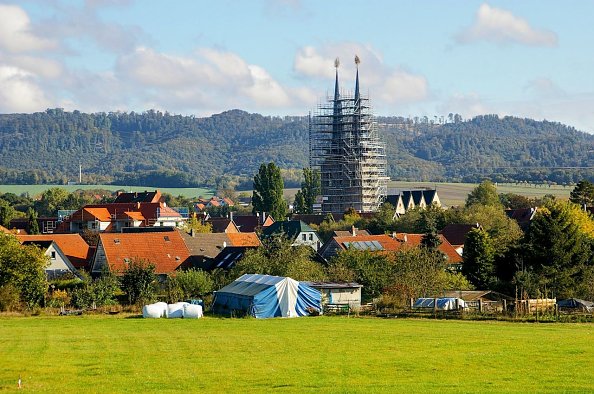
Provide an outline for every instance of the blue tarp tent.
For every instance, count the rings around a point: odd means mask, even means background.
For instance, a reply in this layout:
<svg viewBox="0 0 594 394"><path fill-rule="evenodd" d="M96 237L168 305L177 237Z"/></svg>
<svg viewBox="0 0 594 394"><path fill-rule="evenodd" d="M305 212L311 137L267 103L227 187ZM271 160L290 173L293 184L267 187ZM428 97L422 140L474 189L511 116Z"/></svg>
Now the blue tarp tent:
<svg viewBox="0 0 594 394"><path fill-rule="evenodd" d="M259 318L308 316L312 310L321 311L321 295L319 291L301 282L296 281L290 278L255 274L245 274L215 293L213 311L218 314L228 315L234 313L244 313Z"/></svg>

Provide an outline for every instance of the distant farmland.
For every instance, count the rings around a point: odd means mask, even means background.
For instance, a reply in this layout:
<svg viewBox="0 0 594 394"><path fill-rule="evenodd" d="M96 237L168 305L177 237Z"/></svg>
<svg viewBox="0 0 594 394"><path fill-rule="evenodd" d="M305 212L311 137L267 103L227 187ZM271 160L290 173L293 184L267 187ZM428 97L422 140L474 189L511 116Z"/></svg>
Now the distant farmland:
<svg viewBox="0 0 594 394"><path fill-rule="evenodd" d="M153 190L158 189L162 192L171 194L175 196L179 195L190 198L202 197L209 198L216 192L212 189L200 188L160 188L152 186L93 185L0 185L0 193L13 193L19 195L23 193L28 193L32 196L38 195L49 188L56 187L62 188L71 192L80 189L86 190L95 189L138 191ZM424 187L437 188L439 196L443 204L447 206L463 205L467 195L478 184L464 183L417 182L409 182L391 181L388 188L406 189ZM513 193L530 197L541 197L547 194L552 194L558 198L565 199L569 198L569 194L574 186L540 185L520 184L500 184L496 187L499 193ZM284 193L291 203L298 188L287 188ZM252 191L240 191L250 195Z"/></svg>
<svg viewBox="0 0 594 394"><path fill-rule="evenodd" d="M209 198L214 195L214 191L212 189L200 188L163 188L151 186L133 186L111 185L0 185L0 193L13 193L19 195L23 193L29 193L29 195L34 196L41 194L45 190L56 187L64 189L70 192L80 189L84 190L95 189L103 189L112 191L121 190L136 192L155 190L159 190L164 193L168 193L178 197L179 195L190 198L194 198L201 196L205 198Z"/></svg>

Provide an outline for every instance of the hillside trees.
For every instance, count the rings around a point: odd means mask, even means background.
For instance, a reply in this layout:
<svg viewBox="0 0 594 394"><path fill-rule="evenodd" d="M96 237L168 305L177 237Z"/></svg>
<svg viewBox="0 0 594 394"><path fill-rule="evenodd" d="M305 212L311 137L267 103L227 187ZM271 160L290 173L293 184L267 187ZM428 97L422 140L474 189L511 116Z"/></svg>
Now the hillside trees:
<svg viewBox="0 0 594 394"><path fill-rule="evenodd" d="M283 196L284 185L279 168L273 162L266 164L261 164L257 174L254 176L252 201L253 209L253 213L262 212L268 212L276 221L281 221L285 219L287 212L287 206Z"/></svg>

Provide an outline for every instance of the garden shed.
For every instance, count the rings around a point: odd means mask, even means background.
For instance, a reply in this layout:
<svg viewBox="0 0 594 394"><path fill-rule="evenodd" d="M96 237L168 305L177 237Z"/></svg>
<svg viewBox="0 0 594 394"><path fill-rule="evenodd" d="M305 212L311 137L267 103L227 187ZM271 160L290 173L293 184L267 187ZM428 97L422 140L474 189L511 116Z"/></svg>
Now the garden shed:
<svg viewBox="0 0 594 394"><path fill-rule="evenodd" d="M285 277L255 274L245 274L215 293L213 307L215 313L224 315L243 314L249 315L259 318L282 317L299 317L321 312L321 296L320 292L304 283Z"/></svg>

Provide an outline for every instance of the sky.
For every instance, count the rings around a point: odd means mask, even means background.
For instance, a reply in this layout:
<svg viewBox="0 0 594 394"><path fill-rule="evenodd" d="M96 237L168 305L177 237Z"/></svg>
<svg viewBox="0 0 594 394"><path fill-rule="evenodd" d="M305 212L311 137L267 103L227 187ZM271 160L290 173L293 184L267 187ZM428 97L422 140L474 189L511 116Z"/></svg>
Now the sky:
<svg viewBox="0 0 594 394"><path fill-rule="evenodd" d="M346 92L354 90L355 54L362 60L359 66L361 91L369 96L376 115L442 117L455 112L466 118L483 114L508 115L561 122L594 134L594 22L594 1L572 0L474 1L414 0L233 0L24 0L8 2L0 0L0 113L44 111L47 107L94 112L159 110L182 115L206 116L235 108L267 115L307 115L332 92L334 85L334 59L338 57L341 88Z"/></svg>

